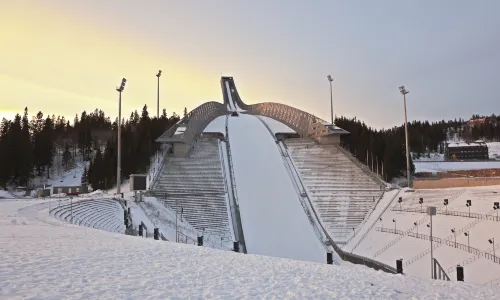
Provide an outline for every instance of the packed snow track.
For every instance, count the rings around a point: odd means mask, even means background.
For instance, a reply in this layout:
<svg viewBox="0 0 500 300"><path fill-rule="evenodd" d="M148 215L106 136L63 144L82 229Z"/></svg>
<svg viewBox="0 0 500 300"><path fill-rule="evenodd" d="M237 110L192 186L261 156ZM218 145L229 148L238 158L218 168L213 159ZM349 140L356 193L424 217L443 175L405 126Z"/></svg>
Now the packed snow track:
<svg viewBox="0 0 500 300"><path fill-rule="evenodd" d="M316 235L301 205L290 178L286 170L280 153L272 136L259 119L250 115L240 114L239 117L229 117L229 140L233 155L233 162L242 224L247 252L253 254L257 254L325 263L326 259L326 249Z"/></svg>

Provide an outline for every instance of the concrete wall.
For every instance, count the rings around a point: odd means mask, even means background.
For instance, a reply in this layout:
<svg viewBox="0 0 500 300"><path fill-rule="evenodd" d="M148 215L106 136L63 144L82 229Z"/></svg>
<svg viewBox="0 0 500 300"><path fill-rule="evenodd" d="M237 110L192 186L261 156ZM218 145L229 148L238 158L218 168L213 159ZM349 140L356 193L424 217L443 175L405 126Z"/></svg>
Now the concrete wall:
<svg viewBox="0 0 500 300"><path fill-rule="evenodd" d="M413 182L413 188L418 189L432 189L441 188L464 187L485 186L500 185L500 178L443 178L445 179L415 180Z"/></svg>
<svg viewBox="0 0 500 300"><path fill-rule="evenodd" d="M326 145L336 144L340 144L340 134L331 134L327 136L320 136L314 138L320 143Z"/></svg>

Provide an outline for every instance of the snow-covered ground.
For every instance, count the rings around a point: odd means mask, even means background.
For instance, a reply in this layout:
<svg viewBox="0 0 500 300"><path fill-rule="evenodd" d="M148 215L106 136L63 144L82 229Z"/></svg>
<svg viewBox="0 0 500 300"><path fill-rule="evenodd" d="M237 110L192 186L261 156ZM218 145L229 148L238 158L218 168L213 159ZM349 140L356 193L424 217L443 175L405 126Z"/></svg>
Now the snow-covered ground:
<svg viewBox="0 0 500 300"><path fill-rule="evenodd" d="M240 117L229 117L229 140L233 155L232 157L236 181L243 230L248 253L322 262L325 260L326 251L314 232L301 205L290 178L283 164L279 151L273 138L260 120L253 116L240 114Z"/></svg>
<svg viewBox="0 0 500 300"><path fill-rule="evenodd" d="M47 202L35 200L0 200L0 283L0 299L185 299L189 298L244 299L278 298L299 299L310 298L325 299L339 298L347 299L499 299L500 287L492 286L477 286L465 283L434 281L409 276L393 275L354 265L338 266L237 253L117 234L64 223L49 216Z"/></svg>
<svg viewBox="0 0 500 300"><path fill-rule="evenodd" d="M500 168L500 161L487 161L465 162L452 162L448 161L436 162L432 162L414 162L415 168L415 172L444 172L448 171L469 170L487 169L494 168Z"/></svg>
<svg viewBox="0 0 500 300"><path fill-rule="evenodd" d="M207 125L207 126L204 130L204 132L216 132L221 133L225 135L225 124L226 116L219 116Z"/></svg>
<svg viewBox="0 0 500 300"><path fill-rule="evenodd" d="M271 130L274 134L279 133L295 133L295 131L291 129L291 128L284 124L271 118L263 116L256 116L268 125L267 126L271 129Z"/></svg>
<svg viewBox="0 0 500 300"><path fill-rule="evenodd" d="M466 200L472 200L471 213L486 214L495 217L496 213L493 209L493 202L500 202L499 185L490 187L456 188L433 190L418 190L411 192L403 190L394 196L389 204L381 202L382 206L376 208L375 212L363 226L369 230L367 234L354 239L344 248L357 254L372 258L394 266L397 259L403 258L404 264L404 273L428 279L430 272L430 253L426 252L431 248L429 240L378 231L381 228L394 229L427 235L430 235L428 224L430 223L429 217L422 213L416 212L404 212L392 210L391 208L401 208L405 209L420 208L419 199L424 198L423 208L430 205L435 206L442 212L458 212L467 213ZM493 246L487 241L491 239L500 240L500 222L487 219L481 219L446 215L441 213L433 217L433 236L453 242L455 237L451 230L454 229L456 233L456 242L476 248L485 253L493 254ZM434 256L450 276L451 280L456 280L455 266L459 264L464 266L465 278L466 282L481 284L500 279L500 264L487 259L482 254L478 257L464 249L460 249L447 245L441 245L434 250ZM500 243L495 243L496 256L500 256ZM449 203L446 209L443 204L443 199L448 199ZM404 197L401 205L397 202L399 197ZM469 239L463 233L469 232ZM389 206L384 212L383 207ZM418 225L414 226L415 221Z"/></svg>

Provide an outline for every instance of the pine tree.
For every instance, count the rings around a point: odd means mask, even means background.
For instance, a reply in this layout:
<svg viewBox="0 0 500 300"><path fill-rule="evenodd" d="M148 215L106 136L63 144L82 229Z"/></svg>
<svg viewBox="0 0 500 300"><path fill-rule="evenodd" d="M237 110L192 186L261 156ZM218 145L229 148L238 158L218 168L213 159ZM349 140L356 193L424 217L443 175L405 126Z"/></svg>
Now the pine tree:
<svg viewBox="0 0 500 300"><path fill-rule="evenodd" d="M81 178L81 184L82 186L86 186L87 185L88 175L87 167L85 165Z"/></svg>
<svg viewBox="0 0 500 300"><path fill-rule="evenodd" d="M68 166L70 161L72 157L71 152L69 150L69 146L66 142L65 147L65 149L63 153L62 159L62 163L66 171L67 169L68 171Z"/></svg>

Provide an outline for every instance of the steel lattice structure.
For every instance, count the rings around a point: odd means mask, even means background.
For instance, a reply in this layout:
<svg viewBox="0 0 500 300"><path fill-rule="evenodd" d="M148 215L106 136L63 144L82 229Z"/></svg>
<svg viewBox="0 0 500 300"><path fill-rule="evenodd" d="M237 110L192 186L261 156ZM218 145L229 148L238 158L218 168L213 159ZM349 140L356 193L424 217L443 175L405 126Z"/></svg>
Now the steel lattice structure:
<svg viewBox="0 0 500 300"><path fill-rule="evenodd" d="M207 102L199 106L190 112L176 124L161 135L156 141L162 143L182 143L191 145L196 138L201 134L208 124L218 117L232 112L227 108L232 106L240 109L242 113L265 116L276 120L288 126L298 134L303 137L315 135L324 135L332 133L343 134L348 132L333 126L327 127L328 122L306 112L284 104L268 102L248 105L241 100L232 77L221 77L221 87L224 100L224 104L216 102Z"/></svg>

